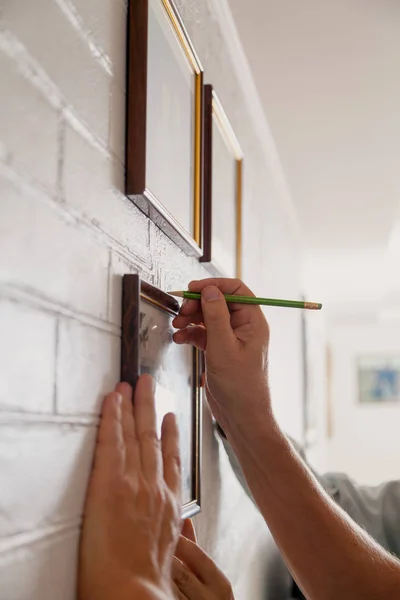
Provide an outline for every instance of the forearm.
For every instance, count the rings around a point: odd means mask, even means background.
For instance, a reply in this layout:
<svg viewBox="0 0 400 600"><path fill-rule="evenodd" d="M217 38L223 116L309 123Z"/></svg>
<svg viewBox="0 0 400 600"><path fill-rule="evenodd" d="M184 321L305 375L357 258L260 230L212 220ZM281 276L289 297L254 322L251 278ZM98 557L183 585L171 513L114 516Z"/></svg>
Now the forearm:
<svg viewBox="0 0 400 600"><path fill-rule="evenodd" d="M251 426L244 428L230 423L226 433L237 455L253 496L294 576L310 599L323 600L340 598L344 600L361 597L365 600L395 596L400 588L400 563L373 542L365 532L352 522L342 510L335 505L300 459L288 441L270 417L263 419L258 417Z"/></svg>

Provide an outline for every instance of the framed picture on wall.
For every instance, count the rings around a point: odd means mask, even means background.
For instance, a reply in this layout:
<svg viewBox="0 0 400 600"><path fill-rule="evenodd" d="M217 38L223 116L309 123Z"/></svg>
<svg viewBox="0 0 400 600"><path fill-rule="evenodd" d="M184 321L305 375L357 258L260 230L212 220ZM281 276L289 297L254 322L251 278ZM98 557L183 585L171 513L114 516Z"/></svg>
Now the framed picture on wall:
<svg viewBox="0 0 400 600"><path fill-rule="evenodd" d="M203 70L182 21L172 0L129 0L128 27L126 149L126 195L175 242L189 255L201 257L202 200Z"/></svg>
<svg viewBox="0 0 400 600"><path fill-rule="evenodd" d="M358 399L361 404L370 405L386 403L400 403L400 354L398 357L394 356L363 356L357 358Z"/></svg>
<svg viewBox="0 0 400 600"><path fill-rule="evenodd" d="M222 106L216 94L211 85L204 85L204 214L203 237L203 255L200 260L209 264L210 269L214 274L240 278L242 269L242 188L243 156L240 146Z"/></svg>
<svg viewBox="0 0 400 600"><path fill-rule="evenodd" d="M173 330L171 322L179 310L179 304L174 298L157 288L141 280L138 275L124 275L123 281L122 341L121 362L121 378L135 387L139 374L150 373L156 382L156 397L157 425L160 433L162 419L167 412L176 413L179 430L182 466L182 487L183 517L192 516L200 511L201 423L201 376L200 353L195 349L187 345L176 345L172 339Z"/></svg>

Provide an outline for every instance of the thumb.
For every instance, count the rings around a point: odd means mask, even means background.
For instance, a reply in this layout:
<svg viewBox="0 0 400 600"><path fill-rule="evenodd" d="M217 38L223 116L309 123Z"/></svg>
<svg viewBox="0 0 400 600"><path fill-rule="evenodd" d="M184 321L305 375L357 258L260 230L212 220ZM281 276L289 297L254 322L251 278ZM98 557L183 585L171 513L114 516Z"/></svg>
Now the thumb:
<svg viewBox="0 0 400 600"><path fill-rule="evenodd" d="M233 332L230 321L230 314L224 296L216 286L208 286L203 289L201 299L204 321L207 331L207 350L220 348L220 350L226 349L237 340Z"/></svg>

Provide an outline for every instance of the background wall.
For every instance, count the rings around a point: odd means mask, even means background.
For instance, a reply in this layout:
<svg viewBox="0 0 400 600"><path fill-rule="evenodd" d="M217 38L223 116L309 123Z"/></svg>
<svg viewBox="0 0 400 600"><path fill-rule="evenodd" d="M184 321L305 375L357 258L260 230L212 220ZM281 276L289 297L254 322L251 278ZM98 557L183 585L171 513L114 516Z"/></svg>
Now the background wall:
<svg viewBox="0 0 400 600"><path fill-rule="evenodd" d="M400 323L390 323L386 324L375 321L358 321L354 318L350 320L334 321L329 327L329 336L332 353L332 380L333 436L328 445L327 466L329 470L344 471L361 483L368 484L378 484L386 480L399 479L400 475L399 459L400 451L400 441L398 433L400 414L400 405L361 406L358 402L357 373L357 357L365 355L391 355L398 356L400 352Z"/></svg>
<svg viewBox="0 0 400 600"><path fill-rule="evenodd" d="M0 472L0 597L5 600L72 600L75 595L75 577L80 520L102 398L119 378L121 274L135 271L160 288L184 288L189 279L208 275L204 267L186 256L123 196L126 6L124 0L12 0L1 7L0 52ZM251 95L242 83L249 74L226 41L230 39L229 20L220 12L224 2L180 0L178 4L206 72L206 79L215 86L241 144L245 158L244 193L244 279L260 294L288 297L301 294L300 269L301 249L295 222L289 209L277 158L258 120ZM268 531L230 472L225 456L212 431L210 417L204 408L203 512L196 520L200 542L233 581L237 599L284 598L287 578ZM271 310L271 382L277 414L288 433L301 437L301 404L300 315L295 312Z"/></svg>
<svg viewBox="0 0 400 600"><path fill-rule="evenodd" d="M327 466L327 441L329 412L328 407L329 397L327 383L327 352L326 329L325 321L321 314L310 311L304 314L306 346L305 352L306 368L306 409L310 415L309 420L304 416L305 425L304 436L307 459L319 473L325 473ZM309 298L319 298L318 294L310 292Z"/></svg>

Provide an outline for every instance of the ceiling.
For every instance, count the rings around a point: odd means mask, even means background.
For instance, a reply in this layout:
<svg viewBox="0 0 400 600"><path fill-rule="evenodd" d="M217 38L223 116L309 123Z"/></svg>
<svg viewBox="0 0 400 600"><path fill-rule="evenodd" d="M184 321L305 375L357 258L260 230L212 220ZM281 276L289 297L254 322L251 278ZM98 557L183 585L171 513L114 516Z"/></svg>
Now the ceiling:
<svg viewBox="0 0 400 600"><path fill-rule="evenodd" d="M275 142L307 245L306 275L308 288L322 295L332 309L342 311L361 301L366 311L379 310L389 302L400 305L400 283L393 282L393 264L400 264L400 233L393 225L400 216L400 3L396 0L245 0L228 0Z"/></svg>

